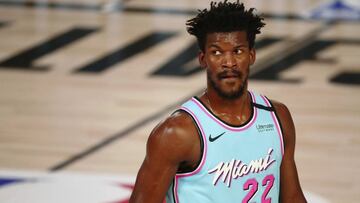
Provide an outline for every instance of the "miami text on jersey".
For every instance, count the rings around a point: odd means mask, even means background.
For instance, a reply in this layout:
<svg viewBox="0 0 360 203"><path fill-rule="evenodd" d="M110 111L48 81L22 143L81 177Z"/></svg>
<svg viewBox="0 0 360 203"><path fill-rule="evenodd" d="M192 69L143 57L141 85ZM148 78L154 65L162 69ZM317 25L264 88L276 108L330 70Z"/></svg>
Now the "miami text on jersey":
<svg viewBox="0 0 360 203"><path fill-rule="evenodd" d="M252 173L258 173L265 170L272 165L275 161L274 159L271 159L271 155L274 149L270 148L267 155L263 158L262 158L255 160L250 161L249 164L247 164L240 160L233 159L229 162L221 162L214 168L208 171L208 175L209 174L215 173L213 180L213 184L215 187L218 181L223 176L222 181L227 184L228 187L231 187L231 181L249 174Z"/></svg>

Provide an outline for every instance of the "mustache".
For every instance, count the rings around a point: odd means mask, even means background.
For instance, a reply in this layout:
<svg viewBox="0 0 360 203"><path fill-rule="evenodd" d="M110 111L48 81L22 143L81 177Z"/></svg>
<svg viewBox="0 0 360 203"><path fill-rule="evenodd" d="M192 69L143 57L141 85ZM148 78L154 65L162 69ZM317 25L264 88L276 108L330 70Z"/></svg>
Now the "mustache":
<svg viewBox="0 0 360 203"><path fill-rule="evenodd" d="M226 70L226 71L221 72L217 74L217 78L220 79L226 78L229 77L234 77L241 78L243 74L239 71L235 70L228 71L230 70Z"/></svg>

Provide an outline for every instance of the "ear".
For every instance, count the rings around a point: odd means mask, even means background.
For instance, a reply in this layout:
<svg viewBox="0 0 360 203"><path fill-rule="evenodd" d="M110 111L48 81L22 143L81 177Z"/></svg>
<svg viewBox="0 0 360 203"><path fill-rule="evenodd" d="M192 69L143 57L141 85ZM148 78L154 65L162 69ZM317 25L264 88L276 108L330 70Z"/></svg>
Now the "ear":
<svg viewBox="0 0 360 203"><path fill-rule="evenodd" d="M250 65L253 65L255 63L256 57L256 52L254 48L253 47L250 51Z"/></svg>
<svg viewBox="0 0 360 203"><path fill-rule="evenodd" d="M198 58L201 68L207 68L207 66L205 58L205 53L203 51L199 51L198 56Z"/></svg>

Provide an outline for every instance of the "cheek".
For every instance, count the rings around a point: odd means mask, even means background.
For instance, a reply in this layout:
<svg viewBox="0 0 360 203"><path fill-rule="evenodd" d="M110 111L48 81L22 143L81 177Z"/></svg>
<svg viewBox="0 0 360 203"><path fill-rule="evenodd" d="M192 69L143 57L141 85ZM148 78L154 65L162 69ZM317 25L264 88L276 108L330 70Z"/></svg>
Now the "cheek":
<svg viewBox="0 0 360 203"><path fill-rule="evenodd" d="M251 64L250 64L251 62L250 57L239 57L237 61L238 67L240 67L242 69L248 69Z"/></svg>
<svg viewBox="0 0 360 203"><path fill-rule="evenodd" d="M212 67L208 66L206 70L207 72L207 77L211 79L212 81L216 81L218 80L218 76L219 72L218 70Z"/></svg>
<svg viewBox="0 0 360 203"><path fill-rule="evenodd" d="M216 71L214 70L209 66L208 65L206 72L207 70L207 75L211 77L212 78L216 77Z"/></svg>
<svg viewBox="0 0 360 203"><path fill-rule="evenodd" d="M219 59L217 59L214 57L210 57L209 59L208 57L207 64L207 68L212 70L210 71L213 72L217 72L220 67L221 69L221 64L219 63Z"/></svg>
<svg viewBox="0 0 360 203"><path fill-rule="evenodd" d="M242 64L247 63L251 62L250 61L250 57L245 55L241 55L237 57L237 61Z"/></svg>
<svg viewBox="0 0 360 203"><path fill-rule="evenodd" d="M208 57L208 61L207 59L208 65L213 67L218 65L220 61L221 60L217 57Z"/></svg>

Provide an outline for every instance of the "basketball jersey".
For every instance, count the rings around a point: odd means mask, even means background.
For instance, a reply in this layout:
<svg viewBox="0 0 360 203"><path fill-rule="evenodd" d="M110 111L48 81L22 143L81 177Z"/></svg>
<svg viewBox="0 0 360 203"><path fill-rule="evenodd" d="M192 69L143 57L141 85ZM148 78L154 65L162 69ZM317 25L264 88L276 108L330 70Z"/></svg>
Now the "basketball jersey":
<svg viewBox="0 0 360 203"><path fill-rule="evenodd" d="M192 118L198 130L201 140L201 144L202 156L197 167L194 171L181 173L177 173L167 193L166 198L166 203L233 203L237 202L248 203L275 203L279 202L280 181L280 167L284 150L282 133L280 124L270 101L264 96L249 92L252 100L252 112L248 121L240 126L234 126L224 122L214 115L198 98L194 97L187 101L181 106L180 110L187 112Z"/></svg>

